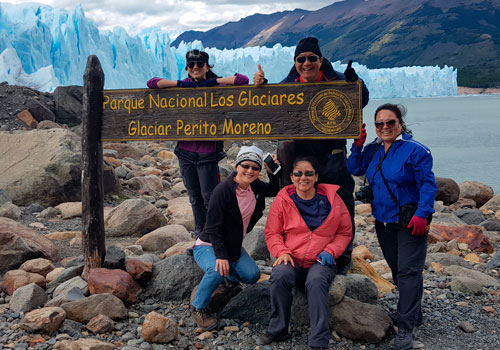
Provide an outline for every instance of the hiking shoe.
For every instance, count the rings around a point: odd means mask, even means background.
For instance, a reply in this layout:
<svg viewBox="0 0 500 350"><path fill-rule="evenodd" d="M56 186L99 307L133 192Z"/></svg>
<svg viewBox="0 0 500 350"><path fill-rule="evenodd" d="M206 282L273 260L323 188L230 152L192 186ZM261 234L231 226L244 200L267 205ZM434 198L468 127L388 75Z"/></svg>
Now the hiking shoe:
<svg viewBox="0 0 500 350"><path fill-rule="evenodd" d="M207 311L209 310L205 308L201 309L197 309L193 308L192 313L192 315L194 319L197 324L202 330L207 331L214 329L217 325L217 318Z"/></svg>
<svg viewBox="0 0 500 350"><path fill-rule="evenodd" d="M394 349L399 350L407 350L412 349L413 339L413 331L408 329L400 328L397 333L394 339Z"/></svg>
<svg viewBox="0 0 500 350"><path fill-rule="evenodd" d="M287 333L284 334L280 336L276 336L271 334L266 331L265 333L257 338L256 343L258 345L267 345L273 342L280 341L284 339L287 335Z"/></svg>

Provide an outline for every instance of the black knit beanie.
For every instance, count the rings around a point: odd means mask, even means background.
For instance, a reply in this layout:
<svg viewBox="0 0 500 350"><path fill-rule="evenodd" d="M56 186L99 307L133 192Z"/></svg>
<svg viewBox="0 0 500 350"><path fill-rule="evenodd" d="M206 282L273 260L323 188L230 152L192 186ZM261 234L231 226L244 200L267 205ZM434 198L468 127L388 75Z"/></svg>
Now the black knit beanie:
<svg viewBox="0 0 500 350"><path fill-rule="evenodd" d="M321 51L318 43L318 39L314 37L308 37L300 40L297 46L295 52L294 59L300 54L304 52L312 52L319 56L320 57L322 57Z"/></svg>

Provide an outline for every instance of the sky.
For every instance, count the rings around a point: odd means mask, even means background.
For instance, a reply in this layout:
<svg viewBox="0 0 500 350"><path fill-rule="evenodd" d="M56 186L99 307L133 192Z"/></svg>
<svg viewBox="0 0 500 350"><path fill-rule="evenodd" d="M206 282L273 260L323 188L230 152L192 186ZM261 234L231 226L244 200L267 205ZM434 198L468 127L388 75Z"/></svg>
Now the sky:
<svg viewBox="0 0 500 350"><path fill-rule="evenodd" d="M231 21L235 21L256 13L268 14L276 12L298 8L309 10L316 10L339 0L324 0L306 1L284 0L215 0L205 1L183 0L83 0L79 1L63 0L0 0L2 2L14 4L36 2L58 8L72 9L76 5L80 3L87 18L94 22L99 29L109 30L116 26L124 27L130 35L135 35L145 28L160 27L168 32L173 39L183 32L189 30L198 30L205 31Z"/></svg>

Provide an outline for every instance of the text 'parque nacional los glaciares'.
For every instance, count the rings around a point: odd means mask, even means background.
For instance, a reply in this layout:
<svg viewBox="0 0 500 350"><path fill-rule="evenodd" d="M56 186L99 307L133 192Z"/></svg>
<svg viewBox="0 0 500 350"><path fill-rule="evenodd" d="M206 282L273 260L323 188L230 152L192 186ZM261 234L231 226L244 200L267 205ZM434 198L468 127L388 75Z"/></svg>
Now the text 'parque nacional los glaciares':
<svg viewBox="0 0 500 350"><path fill-rule="evenodd" d="M104 90L103 95L103 122L101 139L105 141L142 140L213 140L236 139L308 139L353 138L359 137L362 122L361 91L361 83L332 82L330 83L253 85L204 88L180 88L152 90L147 89L135 90Z"/></svg>

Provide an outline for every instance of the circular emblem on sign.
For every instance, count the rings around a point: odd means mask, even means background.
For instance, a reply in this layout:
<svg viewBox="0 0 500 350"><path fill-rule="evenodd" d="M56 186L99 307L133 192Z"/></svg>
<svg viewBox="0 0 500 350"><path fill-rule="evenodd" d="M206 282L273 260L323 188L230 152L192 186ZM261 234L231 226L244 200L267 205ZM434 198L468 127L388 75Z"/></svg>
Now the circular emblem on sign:
<svg viewBox="0 0 500 350"><path fill-rule="evenodd" d="M343 93L337 90L328 89L320 92L313 97L309 105L309 117L312 124L316 129L323 133L332 135L337 134L343 131L352 123L354 116L354 109L350 99Z"/></svg>

